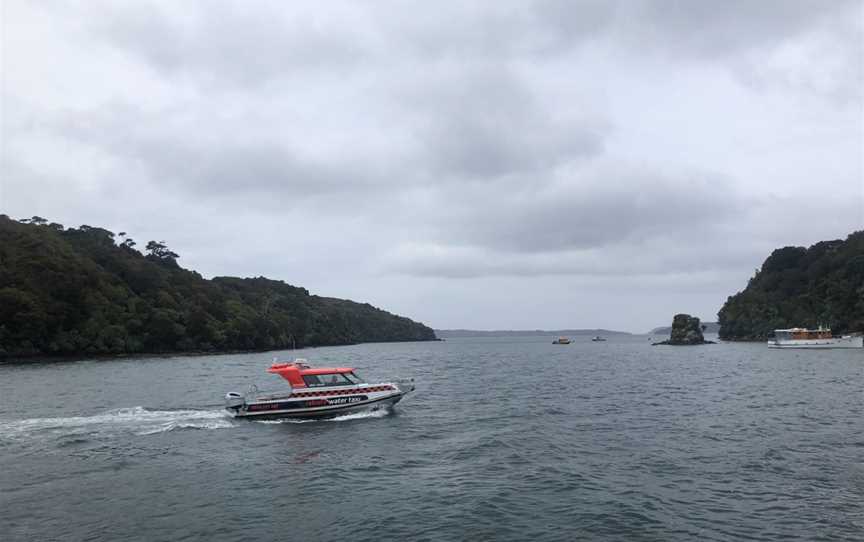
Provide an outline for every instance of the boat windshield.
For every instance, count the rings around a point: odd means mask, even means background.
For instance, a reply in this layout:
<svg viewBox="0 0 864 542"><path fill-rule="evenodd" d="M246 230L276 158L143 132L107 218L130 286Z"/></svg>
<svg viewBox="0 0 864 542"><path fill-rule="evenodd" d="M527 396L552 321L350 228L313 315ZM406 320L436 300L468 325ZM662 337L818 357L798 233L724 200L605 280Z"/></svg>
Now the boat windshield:
<svg viewBox="0 0 864 542"><path fill-rule="evenodd" d="M343 377L344 375L350 382L354 384L358 384L363 383L363 380L356 375L355 373L351 372L349 373L343 373Z"/></svg>
<svg viewBox="0 0 864 542"><path fill-rule="evenodd" d="M319 387L342 386L352 385L353 381L349 380L346 374L340 373L329 373L331 374L308 375L303 375L303 379L307 387Z"/></svg>

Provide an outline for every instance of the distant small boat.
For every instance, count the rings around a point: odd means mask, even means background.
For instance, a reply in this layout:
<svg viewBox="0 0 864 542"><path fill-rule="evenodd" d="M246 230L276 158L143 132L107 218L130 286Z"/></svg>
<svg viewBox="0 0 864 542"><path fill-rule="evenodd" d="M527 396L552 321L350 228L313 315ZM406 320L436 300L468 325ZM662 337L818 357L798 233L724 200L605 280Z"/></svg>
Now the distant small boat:
<svg viewBox="0 0 864 542"><path fill-rule="evenodd" d="M559 337L555 340L554 340L552 344L560 344L562 345L571 344L571 340L567 337Z"/></svg>
<svg viewBox="0 0 864 542"><path fill-rule="evenodd" d="M591 340L594 342L605 342L606 340L606 339L600 336L594 336Z"/></svg>
<svg viewBox="0 0 864 542"><path fill-rule="evenodd" d="M831 329L820 327L815 330L803 328L780 329L774 330L774 338L767 342L769 348L860 348L864 347L864 337L847 335L838 337L833 336Z"/></svg>

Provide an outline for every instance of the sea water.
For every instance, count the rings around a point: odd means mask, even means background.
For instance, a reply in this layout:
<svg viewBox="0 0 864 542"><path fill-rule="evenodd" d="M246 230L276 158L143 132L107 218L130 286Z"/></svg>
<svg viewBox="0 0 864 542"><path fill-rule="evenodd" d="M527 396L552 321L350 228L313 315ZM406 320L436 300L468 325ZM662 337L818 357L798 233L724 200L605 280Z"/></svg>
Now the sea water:
<svg viewBox="0 0 864 542"><path fill-rule="evenodd" d="M614 338L600 344L581 337L569 346L551 345L552 337L460 339L428 343L373 344L278 353L0 365L0 536L4 541L35 540L352 540L864 540L864 350L797 351L768 349L762 344L722 344L693 347L650 346L648 337ZM354 366L369 382L414 377L418 389L390 412L361 413L324 421L253 421L232 419L221 410L223 394L255 384L262 390L279 390L281 381L265 372L275 355L286 361L297 355L316 365Z"/></svg>

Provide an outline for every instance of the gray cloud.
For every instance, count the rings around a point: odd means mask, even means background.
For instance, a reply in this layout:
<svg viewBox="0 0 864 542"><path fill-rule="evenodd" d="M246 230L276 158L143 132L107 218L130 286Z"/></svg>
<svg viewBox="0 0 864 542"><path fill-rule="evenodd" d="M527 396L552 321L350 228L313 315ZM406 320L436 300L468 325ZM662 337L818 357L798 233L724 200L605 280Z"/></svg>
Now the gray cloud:
<svg viewBox="0 0 864 542"><path fill-rule="evenodd" d="M224 123L173 109L150 112L138 108L114 104L95 114L69 113L57 116L54 123L37 126L37 130L47 129L65 140L88 144L143 173L152 185L201 198L224 198L248 200L265 205L276 197L278 208L295 206L316 197L353 197L384 192L399 184L399 177L391 175L392 169L405 167L392 160L387 168L383 156L365 154L354 148L333 147L324 149L329 157L321 157L281 140L270 132L234 134L238 127L234 122Z"/></svg>
<svg viewBox="0 0 864 542"><path fill-rule="evenodd" d="M414 89L414 96L408 99L408 104L421 119L415 129L421 143L426 163L445 178L483 179L530 172L551 171L560 164L600 154L608 128L587 115L571 118L544 105L514 72L496 66L490 69L459 70L454 74L429 79L434 88Z"/></svg>
<svg viewBox="0 0 864 542"><path fill-rule="evenodd" d="M457 219L448 223L442 235L452 242L477 245L518 252L539 252L603 246L623 241L639 243L657 236L692 239L706 236L714 225L746 212L746 205L737 194L728 192L722 200L715 198L717 188L726 184L723 180L702 174L689 177L670 178L645 170L628 170L619 166L603 166L559 174L557 184L545 187L525 182L520 189L497 197L495 206L466 205L459 211Z"/></svg>
<svg viewBox="0 0 864 542"><path fill-rule="evenodd" d="M638 47L653 46L675 55L702 57L725 57L757 48L772 48L824 24L841 21L861 10L861 3L855 0L842 0L827 2L816 0L773 0L754 2L743 0L724 1L720 4L709 2L666 2L645 0L633 3L633 8L626 13L628 23L624 30L628 32L631 44Z"/></svg>
<svg viewBox="0 0 864 542"><path fill-rule="evenodd" d="M752 245L728 246L723 240L740 220L751 220L763 210L758 204L733 191L728 180L702 172L673 178L658 172L624 167L620 164L605 163L560 170L551 183L533 183L523 178L512 190L491 196L494 205L484 205L483 189L463 191L462 198L450 203L446 220L436 222L438 227L422 241L404 243L390 256L389 265L408 275L472 278L493 276L596 275L635 276L690 272L702 273L731 268L756 258ZM723 198L717 198L718 189L723 191Z"/></svg>
<svg viewBox="0 0 864 542"><path fill-rule="evenodd" d="M508 327L493 287L537 293L549 314L568 315L555 292L562 288L599 304L590 312L603 315L602 294L613 299L621 282L648 304L688 283L709 315L774 247L840 236L864 225L864 167L860 159L864 130L860 117L864 67L860 2L618 2L549 0L534 2L353 3L209 2L7 4L5 33L0 206L15 217L37 214L70 224L93 223L139 233L137 238L174 239L185 264L211 274L271 274L331 295L350 295L420 318L444 315L467 296L490 327ZM632 326L646 329L668 318L648 313ZM578 322L543 323L546 313L537 308L535 326L567 327ZM804 197L816 182L821 198ZM457 320L431 324L458 327Z"/></svg>
<svg viewBox="0 0 864 542"><path fill-rule="evenodd" d="M277 134L282 130L278 114L264 121L256 107L246 118L214 121L207 112L170 109L151 111L116 103L95 113L66 113L37 128L50 130L66 139L90 144L147 171L152 182L205 197L251 197L277 194L298 202L319 195L373 196L421 185L434 186L473 181L496 182L527 174L547 176L559 165L600 155L609 127L589 116L566 118L543 106L516 75L505 70L489 69L478 72L450 74L433 78L438 86L421 92L417 87L398 90L400 106L413 124L391 127L393 134L370 130L384 142L377 146L366 139L342 136L329 143L315 143L321 149L311 153L290 139L284 140ZM407 142L395 142L408 133Z"/></svg>
<svg viewBox="0 0 864 542"><path fill-rule="evenodd" d="M397 39L401 47L411 55L427 60L453 60L460 61L471 58L499 61L515 57L533 58L561 53L590 42L597 38L613 24L619 8L615 1L589 0L521 2L517 0L504 0L499 2L469 6L459 2L442 2L421 16L406 14L396 17L381 17L383 30Z"/></svg>
<svg viewBox="0 0 864 542"><path fill-rule="evenodd" d="M159 71L200 78L202 85L221 81L244 85L291 78L319 70L341 71L362 65L366 70L402 62L438 60L464 62L474 59L502 61L567 54L583 46L606 40L633 53L642 54L653 50L673 57L723 59L756 50L769 51L809 33L845 29L843 37L852 52L859 47L847 39L860 33L861 3L856 0L783 0L708 2L545 0L534 2L505 1L467 7L461 2L440 2L433 11L420 4L413 7L402 2L380 2L362 9L351 2L332 2L322 5L295 4L289 9L281 2L258 2L254 5L219 0L214 2L137 4L121 8L111 3L87 7L87 24L114 46L139 56Z"/></svg>
<svg viewBox="0 0 864 542"><path fill-rule="evenodd" d="M491 277L521 277L576 276L586 279L601 277L614 280L635 279L655 280L667 287L671 284L715 280L729 271L748 264L761 256L749 247L742 251L729 252L717 257L716 249L689 239L670 239L654 240L636 245L624 243L606 247L554 252L515 253L479 247L460 247L427 245L405 246L391 256L389 264L400 272L410 276L427 277L444 277L460 279L487 279Z"/></svg>
<svg viewBox="0 0 864 542"><path fill-rule="evenodd" d="M133 4L121 10L110 4L91 8L91 26L113 46L140 56L155 69L174 77L188 77L197 79L203 84L229 83L244 86L265 83L273 79L291 79L301 72L350 68L367 54L360 31L359 22L348 9L326 13L315 9L289 14L279 2L261 2L254 5L217 0L194 4Z"/></svg>

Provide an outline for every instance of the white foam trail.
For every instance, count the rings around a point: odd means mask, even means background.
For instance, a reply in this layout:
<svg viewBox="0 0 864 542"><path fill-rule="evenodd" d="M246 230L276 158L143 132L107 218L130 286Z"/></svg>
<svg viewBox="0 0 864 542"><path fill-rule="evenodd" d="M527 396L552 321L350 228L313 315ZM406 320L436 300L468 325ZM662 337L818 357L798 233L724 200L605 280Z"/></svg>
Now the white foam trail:
<svg viewBox="0 0 864 542"><path fill-rule="evenodd" d="M223 420L215 420L208 422L171 422L161 425L160 427L139 432L138 435L148 435L171 431L177 429L216 429L233 427L233 424L224 418Z"/></svg>
<svg viewBox="0 0 864 542"><path fill-rule="evenodd" d="M300 423L325 422L339 422L372 418L382 418L387 416L392 412L388 409L382 408L377 410L370 410L347 414L331 418L315 419L303 419L287 418L272 420L251 420L256 423L265 424Z"/></svg>
<svg viewBox="0 0 864 542"><path fill-rule="evenodd" d="M149 410L140 406L123 408L91 416L25 419L21 420L0 420L0 437L22 437L44 435L64 436L85 433L100 433L126 430L141 434L153 434L180 428L214 429L232 427L233 425L224 411L202 410Z"/></svg>
<svg viewBox="0 0 864 542"><path fill-rule="evenodd" d="M354 420L358 419L375 418L382 418L391 414L391 410L384 408L376 410L368 411L362 411L332 418L328 421L333 421L337 422Z"/></svg>

